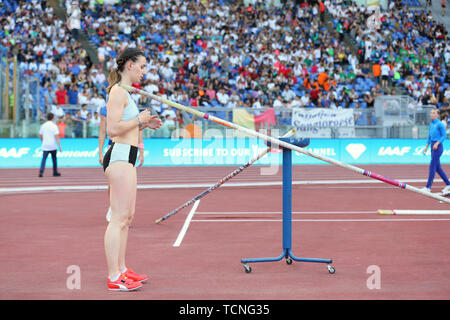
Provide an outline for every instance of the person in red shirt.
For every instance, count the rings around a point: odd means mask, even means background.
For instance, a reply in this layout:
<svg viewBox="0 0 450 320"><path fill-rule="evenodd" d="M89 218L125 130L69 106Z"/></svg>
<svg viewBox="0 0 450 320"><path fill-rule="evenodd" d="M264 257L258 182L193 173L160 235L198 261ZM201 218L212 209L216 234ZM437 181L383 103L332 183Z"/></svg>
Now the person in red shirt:
<svg viewBox="0 0 450 320"><path fill-rule="evenodd" d="M58 83L58 89L55 94L56 96L56 103L60 105L68 104L68 95L66 90L65 89L63 84L62 83Z"/></svg>
<svg viewBox="0 0 450 320"><path fill-rule="evenodd" d="M320 19L323 23L324 20L324 14L326 9L324 3L321 1L319 1L319 5Z"/></svg>
<svg viewBox="0 0 450 320"><path fill-rule="evenodd" d="M318 104L317 106L319 95L319 90L316 85L315 87L314 84L310 92L310 96L311 100L316 106L317 108Z"/></svg>

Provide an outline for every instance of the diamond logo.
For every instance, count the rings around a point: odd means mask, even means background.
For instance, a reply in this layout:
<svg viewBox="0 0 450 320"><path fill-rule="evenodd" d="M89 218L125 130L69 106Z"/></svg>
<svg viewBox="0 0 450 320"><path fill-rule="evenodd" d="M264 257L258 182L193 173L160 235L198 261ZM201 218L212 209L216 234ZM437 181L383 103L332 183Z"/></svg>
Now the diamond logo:
<svg viewBox="0 0 450 320"><path fill-rule="evenodd" d="M366 148L367 147L363 144L350 144L345 147L346 151L356 160L365 152Z"/></svg>

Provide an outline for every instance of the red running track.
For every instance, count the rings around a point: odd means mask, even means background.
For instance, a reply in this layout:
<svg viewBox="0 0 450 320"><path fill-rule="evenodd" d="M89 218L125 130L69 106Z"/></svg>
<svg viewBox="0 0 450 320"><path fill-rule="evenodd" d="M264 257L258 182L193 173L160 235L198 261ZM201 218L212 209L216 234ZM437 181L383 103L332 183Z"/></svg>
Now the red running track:
<svg viewBox="0 0 450 320"><path fill-rule="evenodd" d="M276 257L282 253L282 236L281 221L282 191L280 185L268 186L223 187L202 198L179 247L172 246L179 235L190 208L186 209L156 226L153 221L206 189L202 188L139 189L136 216L130 231L127 261L136 271L151 274L150 282L132 294L108 292L105 285L106 275L103 241L106 226L105 215L108 205L106 191L1 193L2 188L25 186L105 185L106 180L101 169L62 168L62 177L37 178L36 169L0 170L0 235L2 265L0 299L283 299L450 299L450 275L447 267L450 262L450 216L441 215L405 216L382 216L375 213L379 209L449 209L447 205L420 195L380 183L340 183L351 180L372 180L340 168L325 166L294 166L293 175L296 182L316 180L314 185L293 185L293 218L292 251L298 257L331 258L337 273L330 275L323 264L298 262L288 265L283 261L251 264L253 271L247 275L239 261L243 258ZM213 183L234 169L230 167L192 167L158 168L139 168L139 183L148 185L171 184ZM427 166L371 166L367 169L397 180L418 179L411 185L422 186ZM261 175L260 167L251 167L230 182L281 182L281 172L271 176ZM67 289L68 266L79 266L81 273L81 289ZM367 286L373 265L379 268L380 289L371 289ZM321 184L320 180L336 180L336 183ZM435 189L444 185L436 178Z"/></svg>

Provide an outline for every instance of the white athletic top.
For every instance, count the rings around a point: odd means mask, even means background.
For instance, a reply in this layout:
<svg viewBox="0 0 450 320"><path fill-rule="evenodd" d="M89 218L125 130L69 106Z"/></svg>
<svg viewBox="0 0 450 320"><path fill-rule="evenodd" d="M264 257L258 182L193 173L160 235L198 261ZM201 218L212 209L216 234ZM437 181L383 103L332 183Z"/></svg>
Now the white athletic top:
<svg viewBox="0 0 450 320"><path fill-rule="evenodd" d="M55 136L59 134L59 130L56 124L51 121L46 121L40 128L39 134L41 135L43 140L42 143L42 150L45 151L50 151L57 150L57 142Z"/></svg>

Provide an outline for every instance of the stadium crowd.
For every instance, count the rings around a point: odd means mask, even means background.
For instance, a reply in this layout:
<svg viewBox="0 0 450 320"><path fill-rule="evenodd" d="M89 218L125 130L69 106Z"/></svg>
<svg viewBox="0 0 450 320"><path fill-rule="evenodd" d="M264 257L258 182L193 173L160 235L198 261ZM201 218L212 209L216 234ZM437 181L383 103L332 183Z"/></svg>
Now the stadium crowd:
<svg viewBox="0 0 450 320"><path fill-rule="evenodd" d="M225 0L198 0L192 1L170 0L131 1L95 0L65 1L69 24L57 18L53 10L45 1L29 0L12 1L6 0L0 6L1 44L17 51L20 71L39 78L40 104L42 114L63 105L67 111L59 118L61 122L71 123L73 137L80 134L74 123L95 119L106 100L105 71L112 67L117 53L129 46L138 47L148 53L148 73L144 81L137 86L190 106L231 107L270 107L283 108L304 107L343 108L362 108L373 107L376 96L402 93L403 88L418 104L435 104L444 110L449 110L450 92L449 84L450 48L447 31L430 16L425 8L413 9L402 7L400 11L395 2L381 12L381 24L378 30L370 30L365 22L372 13L366 8L338 0L313 1L275 1L276 6L269 6L262 0L233 1ZM78 40L78 32L85 32L98 49L99 65L94 65ZM142 106L149 106L161 115L168 107L136 95ZM163 117L174 121L183 121L175 112L166 112ZM359 124L373 124L373 118L361 119ZM326 26L327 14L331 17L331 29ZM80 17L73 20L71 14ZM344 41L347 36L351 41Z"/></svg>
<svg viewBox="0 0 450 320"><path fill-rule="evenodd" d="M365 7L358 7L354 4L346 6L337 5L327 7L334 18L333 22L335 26L340 25L344 31L348 33L358 46L358 56L357 63L363 64L368 63L372 66L373 76L377 78L384 88L390 83L405 89L418 105L435 105L444 110L449 110L450 89L448 87L450 83L450 44L447 31L444 25L434 20L430 12L424 8L416 9L405 9L403 1L391 2L389 9L381 11L379 29L369 30L367 26L367 19L374 14L371 10ZM418 1L415 5L421 5Z"/></svg>

